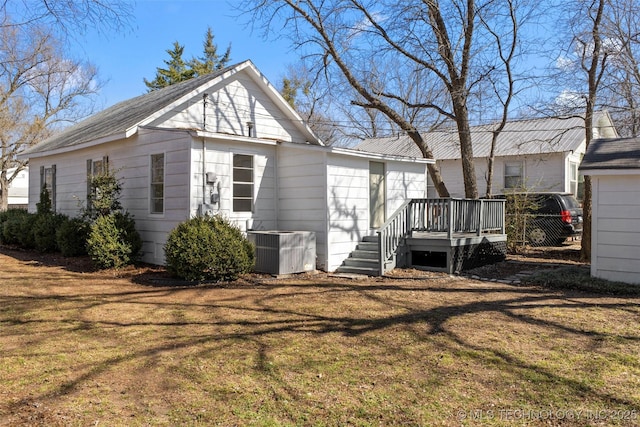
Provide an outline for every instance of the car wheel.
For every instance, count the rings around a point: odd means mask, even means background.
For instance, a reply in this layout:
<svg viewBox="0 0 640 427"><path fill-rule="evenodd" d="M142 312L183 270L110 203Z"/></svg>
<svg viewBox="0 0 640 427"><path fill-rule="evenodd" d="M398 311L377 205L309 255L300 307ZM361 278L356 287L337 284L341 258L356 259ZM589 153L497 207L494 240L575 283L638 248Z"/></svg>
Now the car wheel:
<svg viewBox="0 0 640 427"><path fill-rule="evenodd" d="M555 240L554 243L555 246L563 246L566 240L566 238L559 238Z"/></svg>
<svg viewBox="0 0 640 427"><path fill-rule="evenodd" d="M546 244L548 236L546 231L540 227L534 226L529 232L529 241L532 246L542 246Z"/></svg>

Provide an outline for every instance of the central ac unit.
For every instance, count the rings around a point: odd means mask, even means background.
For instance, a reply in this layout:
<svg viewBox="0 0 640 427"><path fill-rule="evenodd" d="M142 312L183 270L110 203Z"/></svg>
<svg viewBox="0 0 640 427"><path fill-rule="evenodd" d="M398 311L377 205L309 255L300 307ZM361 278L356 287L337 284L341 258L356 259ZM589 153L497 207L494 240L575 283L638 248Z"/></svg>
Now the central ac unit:
<svg viewBox="0 0 640 427"><path fill-rule="evenodd" d="M254 270L258 272L277 275L314 271L316 264L316 244L315 233L307 231L247 231L247 237L256 247L256 257Z"/></svg>

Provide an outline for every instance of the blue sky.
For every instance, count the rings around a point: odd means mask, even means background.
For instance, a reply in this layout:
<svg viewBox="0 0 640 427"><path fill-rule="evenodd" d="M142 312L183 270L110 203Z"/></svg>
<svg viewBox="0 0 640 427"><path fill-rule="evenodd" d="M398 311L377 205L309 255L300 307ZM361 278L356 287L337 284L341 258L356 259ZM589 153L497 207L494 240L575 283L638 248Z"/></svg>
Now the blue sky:
<svg viewBox="0 0 640 427"><path fill-rule="evenodd" d="M184 59L202 55L202 45L207 28L212 28L218 48L222 53L231 42L231 64L250 59L273 85L278 86L280 79L284 76L289 65L297 62L297 54L291 50L289 41L285 39L273 40L264 40L259 29L252 30L246 26L249 16L236 17L240 13L234 6L234 1L220 0L138 0L135 4L131 29L123 32L105 35L97 32L90 32L75 39L76 43L71 46L73 54L81 59L88 60L98 67L100 78L107 81L99 96L99 107L107 107L123 100L145 93L147 89L142 78L153 79L157 67L164 65L164 60L169 58L166 50L172 48L174 40L185 46Z"/></svg>

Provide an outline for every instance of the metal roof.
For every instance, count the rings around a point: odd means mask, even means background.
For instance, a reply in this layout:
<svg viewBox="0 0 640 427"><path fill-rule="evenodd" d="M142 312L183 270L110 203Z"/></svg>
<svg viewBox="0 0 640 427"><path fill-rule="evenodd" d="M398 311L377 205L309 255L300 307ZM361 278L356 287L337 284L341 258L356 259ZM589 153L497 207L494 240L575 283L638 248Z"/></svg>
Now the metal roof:
<svg viewBox="0 0 640 427"><path fill-rule="evenodd" d="M585 141L584 126L584 118L575 116L569 117L555 117L513 121L508 122L498 138L495 156L510 156L574 151ZM356 146L357 150L376 152L387 154L422 157L421 153L413 141L406 135L396 137L374 138L366 139ZM456 159L461 158L457 130L453 128L422 133L423 137L437 160ZM496 124L471 127L471 134L474 158L489 157L492 135L492 130L496 128ZM611 127L611 121L606 111L595 114L594 121L598 126ZM602 132L611 131L617 136L614 129L603 129Z"/></svg>
<svg viewBox="0 0 640 427"><path fill-rule="evenodd" d="M580 167L582 171L592 170L615 169L640 169L640 138L634 138L599 139L591 142L588 147Z"/></svg>

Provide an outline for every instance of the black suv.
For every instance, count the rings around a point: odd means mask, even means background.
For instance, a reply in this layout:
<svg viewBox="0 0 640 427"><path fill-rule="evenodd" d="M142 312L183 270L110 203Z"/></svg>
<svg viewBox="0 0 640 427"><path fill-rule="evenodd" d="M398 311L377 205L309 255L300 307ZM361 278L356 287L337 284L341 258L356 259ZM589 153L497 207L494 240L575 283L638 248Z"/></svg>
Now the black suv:
<svg viewBox="0 0 640 427"><path fill-rule="evenodd" d="M517 203L526 213L526 220L525 235L530 245L539 246L561 245L568 237L582 235L583 211L575 197L570 193L563 193L549 192L547 193L511 193L505 196L507 202L506 209L507 215L513 214Z"/></svg>

